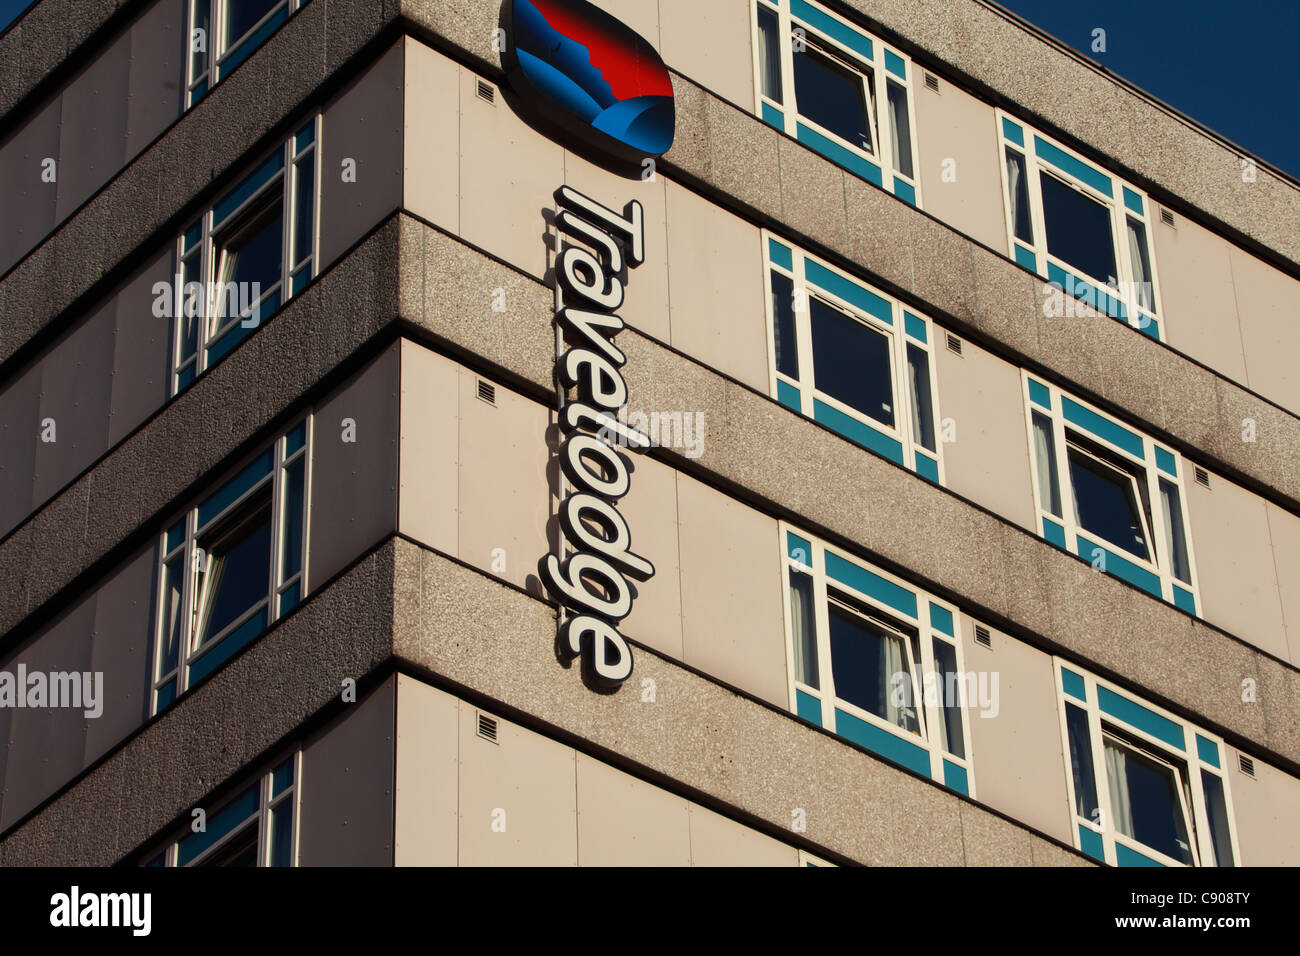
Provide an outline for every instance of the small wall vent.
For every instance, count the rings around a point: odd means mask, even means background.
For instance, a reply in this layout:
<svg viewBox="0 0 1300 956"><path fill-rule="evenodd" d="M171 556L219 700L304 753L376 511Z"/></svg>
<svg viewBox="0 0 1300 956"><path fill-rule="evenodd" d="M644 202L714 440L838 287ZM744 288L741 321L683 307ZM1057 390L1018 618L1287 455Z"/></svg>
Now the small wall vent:
<svg viewBox="0 0 1300 956"><path fill-rule="evenodd" d="M1242 773L1255 778L1255 767L1253 759L1240 753L1238 756L1239 763L1239 767Z"/></svg>
<svg viewBox="0 0 1300 956"><path fill-rule="evenodd" d="M489 104L495 105L495 87L489 82L479 79L477 82L477 96L482 100Z"/></svg>
<svg viewBox="0 0 1300 956"><path fill-rule="evenodd" d="M1195 479L1196 483L1206 488L1210 488L1210 480L1209 473L1204 469L1196 466L1195 471Z"/></svg>
<svg viewBox="0 0 1300 956"><path fill-rule="evenodd" d="M940 92L940 85L938 77L928 72L924 72L924 79L925 87L932 92L936 93Z"/></svg>
<svg viewBox="0 0 1300 956"><path fill-rule="evenodd" d="M980 646L991 649L992 644L990 631L984 625L975 624L975 642Z"/></svg>
<svg viewBox="0 0 1300 956"><path fill-rule="evenodd" d="M1174 214L1169 210L1162 207L1160 210L1160 217L1163 224L1172 228L1176 228L1176 220Z"/></svg>
<svg viewBox="0 0 1300 956"><path fill-rule="evenodd" d="M478 379L477 384L477 397L481 400L491 405L495 406L496 402L496 390L494 385L482 379Z"/></svg>
<svg viewBox="0 0 1300 956"><path fill-rule="evenodd" d="M961 339L949 333L946 333L946 343L948 350L958 355L962 354L963 343Z"/></svg>
<svg viewBox="0 0 1300 956"><path fill-rule="evenodd" d="M492 743L498 743L498 723L497 719L481 712L477 713L478 736Z"/></svg>

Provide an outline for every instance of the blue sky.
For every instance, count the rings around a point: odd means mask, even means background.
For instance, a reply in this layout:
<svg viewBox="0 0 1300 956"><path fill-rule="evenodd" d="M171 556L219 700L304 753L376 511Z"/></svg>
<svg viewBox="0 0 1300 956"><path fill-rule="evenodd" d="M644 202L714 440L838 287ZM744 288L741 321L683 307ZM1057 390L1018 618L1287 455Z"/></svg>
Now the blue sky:
<svg viewBox="0 0 1300 956"><path fill-rule="evenodd" d="M1002 5L1121 76L1293 176L1300 178L1300 123L1296 122L1300 85L1294 73L1300 34L1300 3L1284 0L998 0ZM1092 52L1093 30L1106 30L1106 52Z"/></svg>
<svg viewBox="0 0 1300 956"><path fill-rule="evenodd" d="M1125 78L1296 177L1300 179L1300 124L1296 120L1300 88L1293 71L1300 38L1300 3L1284 0L1075 0L999 0L1006 7ZM0 30L29 5L30 0L0 0ZM1106 30L1106 52L1092 52L1094 29Z"/></svg>

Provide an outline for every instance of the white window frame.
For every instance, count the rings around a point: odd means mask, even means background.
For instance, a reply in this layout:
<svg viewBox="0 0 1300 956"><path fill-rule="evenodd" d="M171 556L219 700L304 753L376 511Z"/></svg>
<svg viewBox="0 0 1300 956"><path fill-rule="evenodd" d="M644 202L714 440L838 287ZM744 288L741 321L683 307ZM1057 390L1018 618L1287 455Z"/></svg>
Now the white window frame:
<svg viewBox="0 0 1300 956"><path fill-rule="evenodd" d="M789 0L750 0L750 23L753 54L754 111L762 119L765 104L783 117L783 132L798 140L798 123L803 123L821 135L880 168L883 188L893 194L895 177L910 186L915 193L915 208L924 208L920 175L920 159L914 91L915 65L909 56L858 25L812 0L807 1L819 11L870 41L875 58L870 59L792 15ZM827 47L835 53L838 62L861 75L865 95L872 113L874 153L863 149L798 112L794 83L792 34L795 28L802 29L813 44ZM777 17L781 79L783 96L792 106L776 102L763 94L757 10L763 7ZM909 175L894 167L892 153L892 128L888 112L888 84L892 80L906 93L913 172ZM887 71L885 62L886 49L905 64L905 79Z"/></svg>
<svg viewBox="0 0 1300 956"><path fill-rule="evenodd" d="M939 486L946 486L937 369L934 346L939 330L924 313L906 306L871 285L803 251L799 246L765 229L760 233L764 260L764 301L770 396L778 400L781 383L800 392L800 413L810 419L814 419L814 401L820 401L865 426L901 444L904 468L915 472L918 453L936 462ZM815 387L810 300L819 298L825 303L887 338L894 417L892 428ZM799 382L777 370L774 309L771 292L771 274L775 272L791 280L794 292L794 313ZM810 283L805 274L808 260L885 300L890 305L892 324L884 322L825 289ZM927 361L930 385L931 426L935 450L924 449L915 439L908 346L921 350ZM792 250L792 270L775 263L770 257L771 239ZM924 342L907 333L906 313L922 321L927 337Z"/></svg>
<svg viewBox="0 0 1300 956"><path fill-rule="evenodd" d="M173 293L172 369L169 378L170 395L175 395L189 386L212 365L208 352L253 312L259 312L270 297L279 292L281 309L294 297L294 279L305 273L308 283L316 273L317 251L319 247L321 152L319 148L322 120L319 114L298 129L312 126L312 142L299 150L296 132L280 146L285 164L218 224L214 222L215 209L230 191L217 198L175 242L176 281L182 286ZM219 310L214 298L222 258L215 245L216 238L251 210L279 190L282 226L280 280L261 291L256 302L238 315L217 320ZM306 253L294 262L294 243L300 193L300 167L309 164L312 168L311 194L312 208L311 233ZM200 282L205 293L192 320L197 324L195 352L186 355L185 310L190 307L184 288L190 280ZM198 261L198 279L185 280L185 265L192 261ZM274 150L250 164L248 176L274 155ZM186 248L186 235L198 227L200 236L191 248ZM182 384L182 377L193 366L189 379Z"/></svg>
<svg viewBox="0 0 1300 956"><path fill-rule="evenodd" d="M1167 336L1154 243L1153 203L1146 193L1109 171L1100 168L1074 150L998 108L995 112L1008 255L1017 263L1016 246L1020 245L1034 254L1037 274L1046 280L1049 263L1108 294L1125 305L1127 324L1136 329L1144 330L1144 322L1156 322L1157 340L1165 341ZM1108 286L1103 278L1087 276L1074 266L1050 254L1047 248L1041 179L1044 174L1051 175L1108 210L1119 285L1118 290ZM1015 236L1007 149L1019 152L1025 159L1026 188L1034 241L1028 244ZM1130 217L1141 223L1145 232L1154 308L1146 309L1138 301L1130 260L1126 221ZM1035 142L1036 136L1112 181L1115 196L1108 196L1064 170L1039 157ZM1020 127L1025 141L1022 145L1007 137L1004 119ZM1125 188L1137 196L1143 208L1140 214L1130 209L1125 202ZM1106 311L1098 304L1098 312L1104 315Z"/></svg>
<svg viewBox="0 0 1300 956"><path fill-rule="evenodd" d="M231 827L227 834L188 863L186 867L199 867L223 850L235 836L243 832L251 822L256 821L258 848L258 867L272 867L271 825L272 811L287 803L292 803L291 867L299 866L299 846L301 809L302 751L298 750L286 759L292 763L293 773L289 786L279 794L273 794L274 771L285 763L285 759L277 760L251 784L240 787L226 800L206 816L211 817L254 785L259 787L258 808L253 814ZM179 851L183 836L168 844L162 852L162 865L170 868L179 867ZM150 861L158 859L158 854L151 854Z"/></svg>
<svg viewBox="0 0 1300 956"><path fill-rule="evenodd" d="M170 706L190 688L190 671L195 664L256 614L267 613L267 630L290 610L280 610L286 593L298 586L297 607L307 598L308 584L314 414L309 414L279 435L272 444L272 469L199 529L198 524L199 504L268 450L263 448L224 475L222 481L214 483L198 501L159 533L155 574L158 594L155 610L153 652L150 657L150 716ZM271 548L268 585L265 596L201 646L197 643L199 606L202 596L200 577L206 578L211 555L204 553L202 570L196 553L198 538L271 487ZM287 510L288 472L298 462L303 461L303 489L299 571L281 581ZM167 636L167 564L180 559L182 578L176 663L162 674ZM304 430L303 445L291 453L286 453L288 437L301 426ZM185 530L181 542L168 551L168 532L182 522ZM171 702L159 709L160 693L170 684L176 688Z"/></svg>
<svg viewBox="0 0 1300 956"><path fill-rule="evenodd" d="M1116 846L1123 846L1166 866L1182 867L1187 865L1121 833L1108 823L1112 818L1103 739L1107 725L1140 742L1147 756L1170 766L1178 777L1180 767L1186 770L1187 793L1177 787L1188 827L1194 866L1201 866L1203 860L1216 859L1201 775L1207 773L1218 778L1222 786L1234 866L1242 865L1227 765L1228 750L1222 738L1188 722L1170 712L1136 696L1066 660L1054 656L1053 663L1068 801L1074 847L1083 851L1080 826L1101 837L1106 864L1118 866ZM1096 800L1103 816L1099 822L1078 814L1067 722L1066 702L1087 713ZM1182 727L1185 747L1183 752L1174 752L1168 743L1119 718L1101 711L1098 692L1099 686ZM1063 666L1084 679L1086 702L1065 693L1062 671ZM1201 759L1196 739L1198 735L1218 747L1219 768ZM1185 804L1189 792L1192 806ZM1118 737L1126 747L1133 745Z"/></svg>
<svg viewBox="0 0 1300 956"><path fill-rule="evenodd" d="M924 688L927 679L944 686L936 671L933 643L936 639L954 648L957 675L965 675L961 615L958 608L853 555L828 544L800 528L781 520L778 524L782 561L781 596L785 624L788 703L793 713L798 714L797 691L821 701L821 727L836 734L836 708L842 709L851 715L929 752L931 780L942 785L945 779L945 760L965 770L967 794L973 800L977 794L972 749L970 703L966 698L965 680L954 682L961 697L960 715L964 757L959 757L943 748L938 729L944 718L944 707ZM920 734L914 734L835 695L832 670L828 611L831 591L839 591L886 620L894 620L916 632L920 660L915 659L911 640L905 640L911 672ZM790 597L790 571L800 572L811 578L816 625L819 689L796 679L793 618ZM825 554L832 553L916 595L918 616L912 617L837 580L832 582L825 570ZM790 533L810 542L813 552L805 563L791 556L787 544ZM930 604L946 610L952 617L954 634L950 636L930 623Z"/></svg>
<svg viewBox="0 0 1300 956"><path fill-rule="evenodd" d="M1158 468L1155 450L1157 443L1128 424L1121 423L1089 403L1049 382L1022 370L1022 388L1026 411L1025 421L1037 534L1046 539L1045 519L1064 528L1067 552L1091 560L1079 553L1074 543L1080 538L1159 577L1161 582L1161 598L1171 604L1177 604L1172 588L1176 586L1193 596L1199 617L1203 612L1186 489L1186 479L1190 465L1180 454L1163 444L1158 445L1173 458L1178 475L1172 475ZM1088 442L1096 444L1143 474L1150 513L1144 512L1141 488L1134 487L1141 519L1146 527L1151 558L1144 560L1082 527L1078 521L1068 459L1071 444L1067 433L1078 430ZM1043 508L1041 489L1046 477L1038 474L1033 418L1036 413L1051 421L1062 515L1058 516ZM1063 397L1141 437L1145 458L1139 458L1102 437L1065 420L1062 403ZM1177 488L1187 556L1189 582L1180 580L1173 575L1173 557L1168 551L1160 488L1162 480ZM1052 409L1044 409L1032 400L1030 379L1050 390ZM1107 468L1116 467L1105 461Z"/></svg>
<svg viewBox="0 0 1300 956"><path fill-rule="evenodd" d="M245 42L268 22L284 11L286 21L308 0L282 0L274 5L248 30L232 43L226 44L223 39L230 0L187 0L185 40L187 80L184 107L186 111L220 82L229 71L225 66L232 53L242 48ZM196 70L194 63L193 34L202 18L198 15L201 10L207 11L206 53L202 54L202 67ZM254 51L250 51L238 61L242 62Z"/></svg>

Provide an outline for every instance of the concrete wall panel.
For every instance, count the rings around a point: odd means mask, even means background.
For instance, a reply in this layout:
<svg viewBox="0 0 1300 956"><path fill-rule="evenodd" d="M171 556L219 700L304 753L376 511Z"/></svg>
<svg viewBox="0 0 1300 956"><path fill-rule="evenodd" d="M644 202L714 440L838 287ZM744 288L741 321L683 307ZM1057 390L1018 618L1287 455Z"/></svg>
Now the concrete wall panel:
<svg viewBox="0 0 1300 956"><path fill-rule="evenodd" d="M0 275L4 274L46 235L54 225L58 183L42 179L44 160L59 158L61 96L57 96L40 109L0 147L0 181L7 185L0 193L0 220L7 225L0 233Z"/></svg>
<svg viewBox="0 0 1300 956"><path fill-rule="evenodd" d="M419 865L456 866L458 853L459 700L406 675L397 675L397 687L395 861L396 866Z"/></svg>
<svg viewBox="0 0 1300 956"><path fill-rule="evenodd" d="M131 45L129 33L121 33L63 90L58 188L55 220L60 222L75 210L122 167L125 160L128 102L128 86Z"/></svg>
<svg viewBox="0 0 1300 956"><path fill-rule="evenodd" d="M1259 760L1254 760L1256 775L1253 779L1238 770L1238 750L1227 746L1226 775L1236 821L1240 864L1244 866L1295 866L1300 856L1300 825L1294 809L1300 801L1300 781Z"/></svg>
<svg viewBox="0 0 1300 956"><path fill-rule="evenodd" d="M130 29L129 101L127 105L126 157L133 157L179 116L183 99L184 65L184 0L160 0L146 10Z"/></svg>
<svg viewBox="0 0 1300 956"><path fill-rule="evenodd" d="M1296 368L1295 356L1300 353L1300 283L1240 249L1231 248L1232 272L1247 368L1247 385L1253 390L1269 398L1294 414L1300 413L1300 370Z"/></svg>
<svg viewBox="0 0 1300 956"><path fill-rule="evenodd" d="M460 176L460 66L416 40L407 37L403 46L405 60L403 205L407 210L453 233L458 233L460 228L459 180Z"/></svg>
<svg viewBox="0 0 1300 956"><path fill-rule="evenodd" d="M153 287L158 282L173 282L173 251L168 247L159 252L123 284L116 297L116 324L112 358L113 372L107 445L112 446L135 429L168 400L173 321L153 315L154 294Z"/></svg>
<svg viewBox="0 0 1300 956"><path fill-rule="evenodd" d="M460 367L450 360L405 339L401 344L401 416L399 530L446 554L459 555L458 503L459 499Z"/></svg>

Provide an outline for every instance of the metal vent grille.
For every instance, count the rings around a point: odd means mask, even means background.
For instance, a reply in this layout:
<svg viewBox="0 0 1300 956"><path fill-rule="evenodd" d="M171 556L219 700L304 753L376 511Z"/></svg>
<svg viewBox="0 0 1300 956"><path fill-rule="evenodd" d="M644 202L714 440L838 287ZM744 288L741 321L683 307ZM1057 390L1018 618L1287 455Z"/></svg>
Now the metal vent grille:
<svg viewBox="0 0 1300 956"><path fill-rule="evenodd" d="M940 86L938 77L928 72L924 72L924 82L927 89L933 92L938 93L940 90Z"/></svg>
<svg viewBox="0 0 1300 956"><path fill-rule="evenodd" d="M963 341L950 333L946 333L946 343L948 350L958 355L962 355Z"/></svg>
<svg viewBox="0 0 1300 956"><path fill-rule="evenodd" d="M1196 466L1195 471L1195 482L1203 487L1210 488L1210 480L1209 473L1204 469Z"/></svg>
<svg viewBox="0 0 1300 956"><path fill-rule="evenodd" d="M494 385L480 378L477 382L477 397L481 400L491 405L496 405L496 389Z"/></svg>
<svg viewBox="0 0 1300 956"><path fill-rule="evenodd" d="M1176 220L1174 214L1169 210L1162 207L1160 211L1161 222L1165 225L1171 227L1176 227Z"/></svg>
<svg viewBox="0 0 1300 956"><path fill-rule="evenodd" d="M990 631L982 625L975 624L975 640L977 644L986 648L991 648L992 644Z"/></svg>
<svg viewBox="0 0 1300 956"><path fill-rule="evenodd" d="M496 718L490 716L480 712L477 716L478 731L478 736L492 743L498 743L498 722Z"/></svg>
<svg viewBox="0 0 1300 956"><path fill-rule="evenodd" d="M1242 773L1255 778L1255 767L1253 759L1240 753L1238 756L1239 763L1239 767Z"/></svg>
<svg viewBox="0 0 1300 956"><path fill-rule="evenodd" d="M492 84L480 79L477 82L477 96L482 100L490 104L495 104L495 88Z"/></svg>

